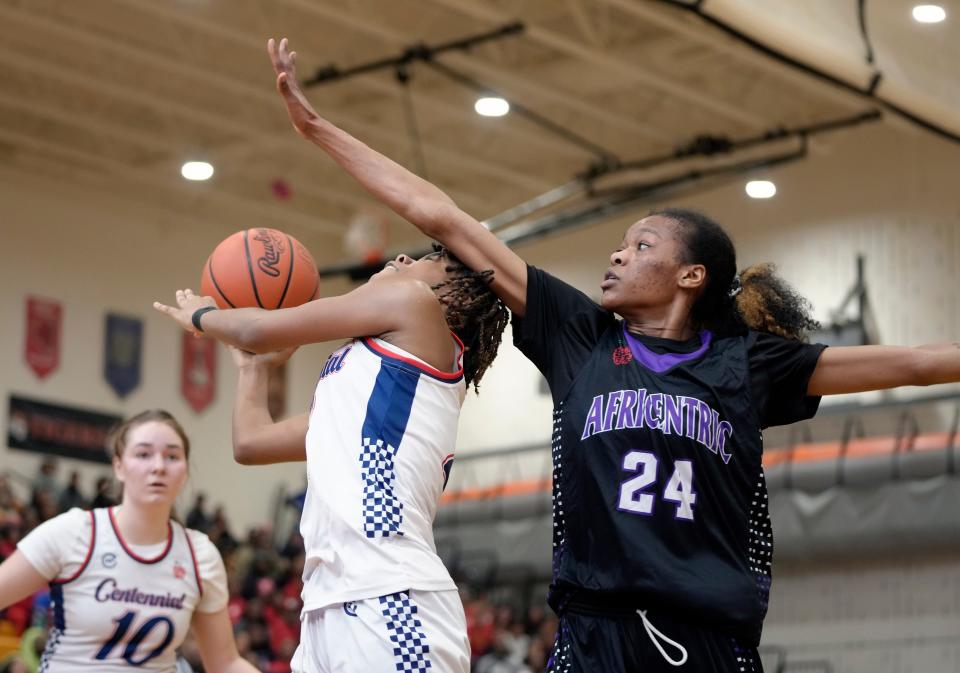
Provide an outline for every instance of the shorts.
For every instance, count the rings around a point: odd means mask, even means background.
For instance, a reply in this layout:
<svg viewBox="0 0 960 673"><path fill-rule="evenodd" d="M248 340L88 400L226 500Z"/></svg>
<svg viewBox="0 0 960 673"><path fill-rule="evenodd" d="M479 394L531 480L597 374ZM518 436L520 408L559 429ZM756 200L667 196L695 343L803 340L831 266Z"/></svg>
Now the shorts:
<svg viewBox="0 0 960 673"><path fill-rule="evenodd" d="M458 592L454 590L437 592L410 590L384 596L339 604L304 612L301 623L301 642L291 662L292 673L470 673L470 651L463 608Z"/></svg>
<svg viewBox="0 0 960 673"><path fill-rule="evenodd" d="M548 673L720 673L764 673L756 647L746 646L731 635L694 625L674 617L647 612L634 618L620 616L612 617L575 613L568 610L562 614L555 644L548 665Z"/></svg>

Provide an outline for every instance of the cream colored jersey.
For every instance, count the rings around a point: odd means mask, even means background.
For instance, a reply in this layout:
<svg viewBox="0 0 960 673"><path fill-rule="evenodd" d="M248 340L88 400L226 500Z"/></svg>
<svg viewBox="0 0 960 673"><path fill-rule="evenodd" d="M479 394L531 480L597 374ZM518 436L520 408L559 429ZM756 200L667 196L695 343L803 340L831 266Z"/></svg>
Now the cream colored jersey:
<svg viewBox="0 0 960 673"><path fill-rule="evenodd" d="M22 554L50 583L53 621L40 669L40 673L75 673L85 671L116 673L137 670L161 673L173 673L176 669L175 651L184 639L195 611L211 613L224 609L227 601L226 575L219 553L206 536L171 521L167 541L159 545L137 546L126 543L118 528L111 508L86 512L75 508L39 526L17 545Z"/></svg>
<svg viewBox="0 0 960 673"><path fill-rule="evenodd" d="M459 414L465 393L459 340L456 373L444 373L382 340L367 338L351 341L330 356L316 386L306 440L308 485L300 527L306 546L303 599L305 612L338 603L375 597L407 590L442 591L456 588L435 549L432 526L453 458Z"/></svg>

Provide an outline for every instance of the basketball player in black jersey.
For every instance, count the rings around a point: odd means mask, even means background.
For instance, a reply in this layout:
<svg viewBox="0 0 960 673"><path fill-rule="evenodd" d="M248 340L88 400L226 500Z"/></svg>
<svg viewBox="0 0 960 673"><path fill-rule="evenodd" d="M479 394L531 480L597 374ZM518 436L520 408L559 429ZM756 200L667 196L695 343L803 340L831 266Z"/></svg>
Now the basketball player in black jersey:
<svg viewBox="0 0 960 673"><path fill-rule="evenodd" d="M762 464L762 429L812 417L823 395L960 381L960 349L955 342L913 348L882 346L826 347L803 343L805 330L813 325L804 301L762 264L737 275L734 247L724 230L699 212L668 208L632 224L609 258L599 305L579 291L523 261L474 218L460 210L447 195L318 116L298 88L285 40L278 51L287 74L279 89L296 130L327 153L372 194L475 269L494 269L492 286L514 314L514 341L548 379L554 401L554 574L550 602L562 619L549 669L556 673L633 673L657 671L756 672L762 668L756 652L771 582L772 538Z"/></svg>

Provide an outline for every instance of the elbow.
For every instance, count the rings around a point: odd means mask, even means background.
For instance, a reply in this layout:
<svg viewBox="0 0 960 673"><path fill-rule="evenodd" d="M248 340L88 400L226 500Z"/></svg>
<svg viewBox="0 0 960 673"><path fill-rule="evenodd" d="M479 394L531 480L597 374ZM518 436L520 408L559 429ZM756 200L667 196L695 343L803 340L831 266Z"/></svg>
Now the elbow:
<svg viewBox="0 0 960 673"><path fill-rule="evenodd" d="M453 215L457 207L453 202L440 201L435 201L425 204L411 204L406 213L402 214L404 218L413 223L426 235L433 239L443 243L448 236L452 229Z"/></svg>
<svg viewBox="0 0 960 673"><path fill-rule="evenodd" d="M235 346L245 351L258 354L268 352L274 350L268 340L266 331L259 320L251 320L240 328L235 335Z"/></svg>
<svg viewBox="0 0 960 673"><path fill-rule="evenodd" d="M256 452L255 448L251 442L241 440L235 438L233 441L233 455L235 462L241 465L249 466L258 464L256 458Z"/></svg>

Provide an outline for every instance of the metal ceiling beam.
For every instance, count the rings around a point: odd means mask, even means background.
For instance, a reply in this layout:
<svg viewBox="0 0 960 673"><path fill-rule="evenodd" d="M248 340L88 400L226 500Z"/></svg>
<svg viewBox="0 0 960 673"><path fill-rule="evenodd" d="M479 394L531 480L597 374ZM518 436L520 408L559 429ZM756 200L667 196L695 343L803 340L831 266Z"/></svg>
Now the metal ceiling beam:
<svg viewBox="0 0 960 673"><path fill-rule="evenodd" d="M112 50L128 59L140 61L187 78L214 84L246 98L262 101L277 110L280 105L276 93L269 87L257 87L194 67L183 65L164 57L160 57L59 24L0 7L0 19L18 20L38 29L52 31L66 41L70 39ZM59 69L45 66L22 58L0 48L0 61L6 60L11 66L45 71L52 77L94 86L104 93L128 100L137 100L154 109L158 109L222 131L226 129L243 137L264 133L262 129L227 116L204 113L157 96L151 96L122 87L106 83L78 72L65 73ZM433 145L424 144L424 148L433 158L457 164L478 173L535 191L541 191L550 186L548 182L498 163L493 163ZM365 136L393 142L407 142L406 138L375 124L362 122L352 117L331 112L325 115L335 123L350 129L357 129ZM289 132L281 142L294 146L301 152L308 150L305 142Z"/></svg>
<svg viewBox="0 0 960 673"><path fill-rule="evenodd" d="M602 109L579 100L564 92L532 79L527 80L512 74L508 71L475 58L451 53L444 57L445 61L460 68L467 68L495 80L498 85L504 82L525 96L529 93L548 100L564 108L570 109L606 124L611 125L652 140L663 140L663 134L637 123L631 119ZM410 36L364 18L353 16L341 6L330 7L307 0L278 0L281 2L364 34L401 46L407 45L412 40Z"/></svg>
<svg viewBox="0 0 960 673"><path fill-rule="evenodd" d="M797 71L774 59L758 58L755 52L719 32L703 26L698 27L682 20L679 10L660 4L630 0L599 0L644 21L654 24L711 50L733 58L780 79L803 88L832 102L852 110L862 108L860 97L831 86L824 86L817 80Z"/></svg>
<svg viewBox="0 0 960 673"><path fill-rule="evenodd" d="M116 0L123 2L144 12L190 26L197 30L214 35L238 45L265 54L266 36L260 38L191 16L161 3L138 0ZM583 153L570 148L545 136L533 135L504 125L499 131L504 137L536 147L568 156L572 159L583 157ZM473 113L459 106L420 96L416 101L418 107L448 120L465 121L474 121ZM363 78L356 81L358 85L377 93L400 99L404 93L397 84L374 78ZM387 31L390 37L384 38L382 30L366 30L366 34L372 34L376 37L396 42L401 39L398 33ZM308 4L306 11L324 9ZM306 50L298 48L298 53L305 54ZM320 15L326 18L327 14L321 12Z"/></svg>
<svg viewBox="0 0 960 673"><path fill-rule="evenodd" d="M754 127L762 127L768 125L770 121L727 102L710 96L701 91L694 91L675 81L644 69L640 64L623 61L612 54L577 42L564 35L528 22L524 33L531 39L546 47L591 63L599 67L654 88L699 109L711 112L726 119ZM430 0L436 3L477 19L496 24L514 20L520 17L509 15L493 6L473 0Z"/></svg>
<svg viewBox="0 0 960 673"><path fill-rule="evenodd" d="M511 90L515 93L515 97L533 97L547 102L560 108L576 112L600 123L641 138L660 143L664 142L665 134L657 131L649 126L637 123L634 119L618 114L577 97L568 92L560 91L534 79L526 79L478 59L463 55L450 54L446 60L457 67L494 80L507 96L511 96Z"/></svg>

